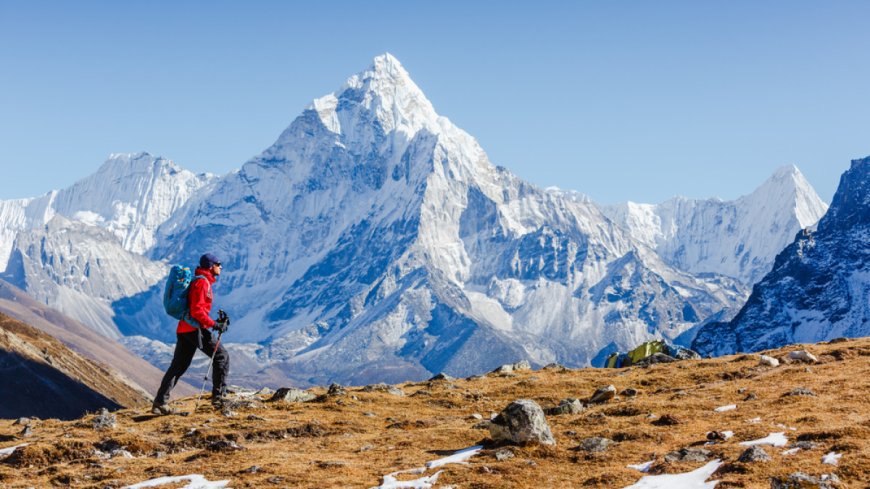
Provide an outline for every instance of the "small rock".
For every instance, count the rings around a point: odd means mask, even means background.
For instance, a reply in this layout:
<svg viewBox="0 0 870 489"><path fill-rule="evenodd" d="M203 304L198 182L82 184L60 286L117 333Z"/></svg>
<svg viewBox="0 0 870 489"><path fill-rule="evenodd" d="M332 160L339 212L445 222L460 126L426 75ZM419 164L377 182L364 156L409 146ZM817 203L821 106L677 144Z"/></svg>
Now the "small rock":
<svg viewBox="0 0 870 489"><path fill-rule="evenodd" d="M117 419L115 415L109 412L106 408L102 408L99 413L93 418L92 423L93 429L100 431L112 429L117 425Z"/></svg>
<svg viewBox="0 0 870 489"><path fill-rule="evenodd" d="M320 468L326 469L330 468L343 467L347 465L347 462L338 460L336 461L321 461L317 462L317 466Z"/></svg>
<svg viewBox="0 0 870 489"><path fill-rule="evenodd" d="M635 397L640 393L635 389L631 388L627 388L620 392L620 395L627 397Z"/></svg>
<svg viewBox="0 0 870 489"><path fill-rule="evenodd" d="M669 414L665 414L656 420L652 422L653 425L660 426L671 426L681 424L684 422L681 419L673 415Z"/></svg>
<svg viewBox="0 0 870 489"><path fill-rule="evenodd" d="M280 476L274 476L267 479L267 483L268 482L272 484L277 484L275 485L282 483L284 480L284 478Z"/></svg>
<svg viewBox="0 0 870 489"><path fill-rule="evenodd" d="M502 374L506 374L519 371L531 370L531 366L529 362L525 360L512 364L506 364L499 367L492 371L492 373Z"/></svg>
<svg viewBox="0 0 870 489"><path fill-rule="evenodd" d="M584 411L585 407L579 399L571 398L563 399L558 406L548 409L546 414L552 415L573 414L577 414Z"/></svg>
<svg viewBox="0 0 870 489"><path fill-rule="evenodd" d="M290 402L307 402L313 400L316 396L306 391L290 387L284 387L278 389L267 402L275 402L279 401Z"/></svg>
<svg viewBox="0 0 870 489"><path fill-rule="evenodd" d="M601 437L591 437L585 439L581 441L579 448L585 451L592 452L602 452L607 450L609 446L613 444L613 440L607 438Z"/></svg>
<svg viewBox="0 0 870 489"><path fill-rule="evenodd" d="M480 380L485 378L485 375L473 375L471 376L466 378L466 380L471 381L475 381Z"/></svg>
<svg viewBox="0 0 870 489"><path fill-rule="evenodd" d="M683 448L677 451L669 452L665 457L665 461L670 462L705 462L709 460L711 456L711 452L705 449L692 447L694 448Z"/></svg>
<svg viewBox="0 0 870 489"><path fill-rule="evenodd" d="M818 444L814 442L810 441L799 441L789 446L792 448L798 448L804 450L812 450L817 448Z"/></svg>
<svg viewBox="0 0 870 489"><path fill-rule="evenodd" d="M483 419L483 416L481 414L477 413L474 413L469 416L470 419L481 420Z"/></svg>
<svg viewBox="0 0 870 489"><path fill-rule="evenodd" d="M367 417L370 417L373 418L378 416L375 413L371 412L364 412L363 415Z"/></svg>
<svg viewBox="0 0 870 489"><path fill-rule="evenodd" d="M393 395L401 397L405 396L405 394L402 390L390 385L383 383L368 385L361 389L365 392L384 392Z"/></svg>
<svg viewBox="0 0 870 489"><path fill-rule="evenodd" d="M807 350L800 350L796 351L793 351L788 354L788 358L792 360L797 361L809 363L818 363L818 358Z"/></svg>
<svg viewBox="0 0 870 489"><path fill-rule="evenodd" d="M261 467L256 465L253 465L242 472L247 473L253 474L258 473L261 471Z"/></svg>
<svg viewBox="0 0 870 489"><path fill-rule="evenodd" d="M550 445L555 445L555 441L543 411L536 402L526 399L522 399L513 402L509 405L497 416L491 422L489 427L490 433L494 441L507 441L520 444L535 443Z"/></svg>
<svg viewBox="0 0 870 489"><path fill-rule="evenodd" d="M828 489L834 489L839 486L839 481L835 475L827 477L817 478L801 472L795 472L786 477L773 477L770 484L771 489L803 489L807 488Z"/></svg>
<svg viewBox="0 0 870 489"><path fill-rule="evenodd" d="M522 371L531 370L531 367L532 368L530 364L527 360L523 360L514 364L513 365L513 371Z"/></svg>
<svg viewBox="0 0 870 489"><path fill-rule="evenodd" d="M117 449L110 452L110 458L116 458L118 457L130 459L134 458L132 454L128 451L123 449Z"/></svg>
<svg viewBox="0 0 870 489"><path fill-rule="evenodd" d="M347 394L347 392L342 385L336 383L332 383L329 387L327 392L327 396L343 396Z"/></svg>
<svg viewBox="0 0 870 489"><path fill-rule="evenodd" d="M363 452L370 451L375 448L374 447L373 445L368 444L359 448L358 452L362 453Z"/></svg>
<svg viewBox="0 0 870 489"><path fill-rule="evenodd" d="M495 457L498 461L502 461L507 460L515 456L514 452L506 448L502 448L495 452Z"/></svg>
<svg viewBox="0 0 870 489"><path fill-rule="evenodd" d="M782 395L783 397L792 396L809 396L814 397L817 395L811 390L803 387L799 387L792 390Z"/></svg>
<svg viewBox="0 0 870 489"><path fill-rule="evenodd" d="M775 358L765 355L761 355L760 358L759 363L766 366L775 367L779 366L780 362Z"/></svg>
<svg viewBox="0 0 870 489"><path fill-rule="evenodd" d="M12 424L15 425L28 425L31 423L31 419L27 417L20 417Z"/></svg>
<svg viewBox="0 0 870 489"><path fill-rule="evenodd" d="M595 393L589 398L589 403L602 403L606 402L614 397L616 393L616 388L612 385L608 385L608 386L597 389Z"/></svg>
<svg viewBox="0 0 870 489"><path fill-rule="evenodd" d="M757 400L758 398L756 394L754 393L749 393L746 397L745 395L744 401L750 401Z"/></svg>
<svg viewBox="0 0 870 489"><path fill-rule="evenodd" d="M267 421L267 419L253 414L250 414L245 418L249 421L259 421L263 422Z"/></svg>
<svg viewBox="0 0 870 489"><path fill-rule="evenodd" d="M676 362L677 359L661 352L657 352L634 363L633 366L644 367L648 367L655 364Z"/></svg>
<svg viewBox="0 0 870 489"><path fill-rule="evenodd" d="M489 430L491 424L491 420L485 420L475 424L472 428L474 429L485 430Z"/></svg>
<svg viewBox="0 0 870 489"><path fill-rule="evenodd" d="M447 374L442 372L430 378L429 381L451 381L455 380L455 378Z"/></svg>
<svg viewBox="0 0 870 489"><path fill-rule="evenodd" d="M739 457L738 461L743 463L766 462L771 460L771 457L759 446L752 446L744 451Z"/></svg>
<svg viewBox="0 0 870 489"><path fill-rule="evenodd" d="M24 426L24 428L20 431L18 436L21 437L28 437L32 435L33 431L30 424Z"/></svg>
<svg viewBox="0 0 870 489"><path fill-rule="evenodd" d="M219 452L226 452L244 450L244 447L231 440L220 440L209 443L207 447L208 451Z"/></svg>
<svg viewBox="0 0 870 489"><path fill-rule="evenodd" d="M554 370L562 372L568 370L567 368L560 364L556 363L550 363L543 367L543 370Z"/></svg>

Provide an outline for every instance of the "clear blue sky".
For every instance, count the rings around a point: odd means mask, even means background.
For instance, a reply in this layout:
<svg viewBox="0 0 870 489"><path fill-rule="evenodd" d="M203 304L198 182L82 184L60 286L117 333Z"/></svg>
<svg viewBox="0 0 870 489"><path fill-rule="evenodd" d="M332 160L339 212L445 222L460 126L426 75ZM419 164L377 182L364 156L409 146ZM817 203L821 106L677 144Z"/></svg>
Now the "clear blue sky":
<svg viewBox="0 0 870 489"><path fill-rule="evenodd" d="M395 54L440 112L477 138L494 162L539 185L575 189L603 203L622 201L658 202L674 195L733 198L751 191L781 165L795 163L828 202L850 159L870 154L870 2L766 1L679 2L333 1L329 2L151 1L0 1L0 199L34 196L69 185L95 171L109 153L146 151L167 157L192 170L225 174L269 146L312 99L333 91L383 51Z"/></svg>

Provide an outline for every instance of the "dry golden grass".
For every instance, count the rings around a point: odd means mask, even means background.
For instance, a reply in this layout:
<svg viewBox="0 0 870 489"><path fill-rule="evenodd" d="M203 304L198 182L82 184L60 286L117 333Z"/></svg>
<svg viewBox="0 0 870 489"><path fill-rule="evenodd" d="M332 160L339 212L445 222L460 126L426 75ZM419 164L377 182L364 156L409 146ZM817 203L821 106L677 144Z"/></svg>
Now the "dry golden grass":
<svg viewBox="0 0 870 489"><path fill-rule="evenodd" d="M770 487L770 478L800 471L811 475L836 474L844 487L870 487L870 339L804 346L820 358L819 364L785 363L775 368L759 366L758 355L743 355L618 370L593 369L528 371L506 376L488 375L479 379L400 384L406 397L348 387L346 396L326 396L306 404L264 403L262 408L239 408L231 418L207 408L188 416L148 417L140 410L117 411L118 427L101 433L91 428L89 417L73 422L39 421L28 439L10 437L22 429L10 420L0 422L0 448L30 442L0 463L0 487L117 487L167 475L203 474L210 480L229 479L232 488L275 487L378 487L384 474L416 467L478 443L488 447L464 465L446 465L435 487L473 488L496 487L622 487L635 483L643 474L625 466L655 459L653 473L679 473L700 467L704 462L664 462L666 453L692 446L705 448L726 462L712 478L721 481L718 487ZM637 397L621 396L580 413L547 417L558 445L510 447L515 457L498 462L487 430L474 429L473 412L488 417L518 398L534 399L546 410L565 398L587 398L596 388L608 385L639 390ZM784 448L764 447L773 460L746 464L736 461L745 448L738 443L785 431L790 443L800 440L815 441L815 448L784 456ZM592 453L577 449L583 439L598 436L616 441L606 452ZM92 451L97 443L100 448L125 447L135 458L100 459ZM707 431L733 430L734 438L704 447ZM822 456L832 450L843 454L837 466L822 464ZM817 396L783 396L800 387L812 390ZM195 410L193 397L174 403L180 409ZM782 360L789 351L804 347L793 346L770 353ZM738 409L717 413L714 408L735 403ZM667 414L678 424L653 423ZM397 477L411 479L421 476L405 474Z"/></svg>

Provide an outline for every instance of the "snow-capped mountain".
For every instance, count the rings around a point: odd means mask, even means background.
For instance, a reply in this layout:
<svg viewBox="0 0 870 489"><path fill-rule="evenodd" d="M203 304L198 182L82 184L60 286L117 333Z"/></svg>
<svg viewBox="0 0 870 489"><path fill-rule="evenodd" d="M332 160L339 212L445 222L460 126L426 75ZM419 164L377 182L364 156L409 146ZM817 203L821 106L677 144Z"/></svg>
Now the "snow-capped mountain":
<svg viewBox="0 0 870 489"><path fill-rule="evenodd" d="M524 357L541 364L553 361L583 365L608 344L624 347L656 335L672 338L709 315L742 302L745 292L738 283L725 279L701 280L667 266L656 254L605 217L593 202L536 188L491 163L477 141L438 114L396 59L386 54L334 93L315 100L269 149L217 183L212 192L193 199L161 228L151 257L179 261L192 260L205 249L223 255L226 270L215 289L225 307L236 314L234 336L237 341L259 342L258 359L302 383L335 380L356 382L421 378L439 370L463 375ZM133 316L125 324L144 324Z"/></svg>
<svg viewBox="0 0 870 489"><path fill-rule="evenodd" d="M135 295L157 285L166 275L165 266L144 257L141 253L153 245L156 229L197 191L216 179L211 175L196 175L165 159L141 153L113 155L92 175L63 190L51 192L39 198L0 201L0 268L4 269L3 278L21 288L37 300L62 311L107 336L118 339L121 335L114 319L113 303Z"/></svg>
<svg viewBox="0 0 870 489"><path fill-rule="evenodd" d="M804 230L777 256L771 272L755 286L749 300L732 321L712 323L701 327L692 345L703 352L716 355L761 350L793 343L811 343L842 337L870 336L870 217L870 157L852 161L850 169L843 174L829 210L819 222L817 230Z"/></svg>
<svg viewBox="0 0 870 489"><path fill-rule="evenodd" d="M30 201L16 201L0 206L1 228L16 230L5 278L109 335L143 336L126 342L142 355L161 358L163 346L150 340L174 341L174 323L163 313L160 298L168 263L193 263L205 250L221 255L225 271L214 288L218 305L234 317L228 338L247 373L262 371L270 378L290 377L298 384L416 380L440 371L462 375L522 359L582 366L612 349L625 349L652 337L675 338L693 326L737 310L749 292L739 273L701 270L662 252L671 235L703 249L699 234L712 228L691 224L692 211L679 212L646 238L611 209L612 220L596 204L573 193L540 189L493 165L475 139L438 114L398 61L387 53L332 94L315 100L266 151L221 179L160 170L167 160L131 156L129 165L106 163L121 192L100 196L100 173L65 191ZM801 223L786 212L769 219L761 214L790 208L802 199L781 188L745 202L747 218L740 216L738 229L755 237L753 226L778 222L791 235ZM748 258L770 259L759 245ZM135 160L151 159L152 166L140 171ZM144 177L163 191L138 184Z"/></svg>
<svg viewBox="0 0 870 489"><path fill-rule="evenodd" d="M786 246L797 231L814 226L828 208L796 166L790 165L780 168L765 182L752 193L732 201L724 201L717 199L697 200L677 197L657 205L628 203L604 207L605 214L629 230L633 237L656 250L669 265L692 274L714 273L734 277L749 287L770 271L775 255Z"/></svg>

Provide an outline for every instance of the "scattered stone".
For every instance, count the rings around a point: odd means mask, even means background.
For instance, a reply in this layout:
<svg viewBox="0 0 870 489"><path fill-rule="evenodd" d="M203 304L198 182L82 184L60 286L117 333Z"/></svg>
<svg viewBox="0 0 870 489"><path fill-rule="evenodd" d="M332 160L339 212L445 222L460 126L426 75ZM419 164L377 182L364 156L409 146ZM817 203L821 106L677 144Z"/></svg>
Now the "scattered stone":
<svg viewBox="0 0 870 489"><path fill-rule="evenodd" d="M801 387L792 389L792 390L782 395L782 397L795 396L805 396L816 397L816 394L812 390Z"/></svg>
<svg viewBox="0 0 870 489"><path fill-rule="evenodd" d="M607 450L614 442L613 440L607 438L601 437L591 437L585 439L581 441L579 448L585 451L590 452L603 452Z"/></svg>
<svg viewBox="0 0 870 489"><path fill-rule="evenodd" d="M393 395L401 397L405 397L405 393L402 390L390 385L382 383L364 386L362 390L365 392L384 392Z"/></svg>
<svg viewBox="0 0 870 489"><path fill-rule="evenodd" d="M111 451L109 455L110 457L111 458L115 458L119 457L129 459L135 458L134 457L129 451L122 449L118 449Z"/></svg>
<svg viewBox="0 0 870 489"><path fill-rule="evenodd" d="M267 421L267 419L256 415L250 414L245 418L249 421L259 421L263 422Z"/></svg>
<svg viewBox="0 0 870 489"><path fill-rule="evenodd" d="M317 466L324 469L342 467L346 466L348 462L337 460L335 461L318 461Z"/></svg>
<svg viewBox="0 0 870 489"><path fill-rule="evenodd" d="M620 395L627 397L635 397L640 393L635 389L631 388L627 388L620 392Z"/></svg>
<svg viewBox="0 0 870 489"><path fill-rule="evenodd" d="M678 361L678 359L663 353L657 352L634 363L633 366L644 367L648 367L654 364L665 363L670 363Z"/></svg>
<svg viewBox="0 0 870 489"><path fill-rule="evenodd" d="M818 358L814 355L806 350L800 350L796 351L793 351L788 354L788 358L795 361L810 363L818 363Z"/></svg>
<svg viewBox="0 0 870 489"><path fill-rule="evenodd" d="M429 381L452 381L456 380L455 378L447 374L442 372L430 378Z"/></svg>
<svg viewBox="0 0 870 489"><path fill-rule="evenodd" d="M272 484L281 484L284 480L284 478L280 476L274 476L267 479L267 483L268 482Z"/></svg>
<svg viewBox="0 0 870 489"><path fill-rule="evenodd" d="M531 366L529 362L525 360L512 364L506 364L499 367L492 371L492 373L501 374L506 374L520 371L531 370Z"/></svg>
<svg viewBox="0 0 870 489"><path fill-rule="evenodd" d="M371 412L366 412L362 414L364 415L364 416L373 418L378 416L375 413Z"/></svg>
<svg viewBox="0 0 870 489"><path fill-rule="evenodd" d="M32 435L33 431L31 425L30 426L29 424L24 426L24 428L20 431L18 436L21 437L28 437Z"/></svg>
<svg viewBox="0 0 870 489"><path fill-rule="evenodd" d="M678 350L672 354L673 358L677 360L681 360L702 359L701 355L695 351L690 349L681 347L676 349Z"/></svg>
<svg viewBox="0 0 870 489"><path fill-rule="evenodd" d="M115 428L117 424L117 419L115 415L109 412L106 408L102 408L98 414L93 418L92 423L93 429L98 431L102 431Z"/></svg>
<svg viewBox="0 0 870 489"><path fill-rule="evenodd" d="M499 461L503 461L515 457L514 452L506 448L502 448L495 452L495 458Z"/></svg>
<svg viewBox="0 0 870 489"><path fill-rule="evenodd" d="M474 413L469 416L470 419L481 420L483 419L483 416L481 414L477 413Z"/></svg>
<svg viewBox="0 0 870 489"><path fill-rule="evenodd" d="M749 393L744 399L744 401L750 401L757 400L758 398L758 396L754 393Z"/></svg>
<svg viewBox="0 0 870 489"><path fill-rule="evenodd" d="M307 402L313 400L316 396L306 391L290 387L284 387L278 389L271 398L269 398L268 402L275 402L279 401L290 402Z"/></svg>
<svg viewBox="0 0 870 489"><path fill-rule="evenodd" d="M744 451L739 457L737 461L744 463L766 462L771 460L771 458L761 447L757 446L752 446Z"/></svg>
<svg viewBox="0 0 870 489"><path fill-rule="evenodd" d="M608 385L608 386L597 389L595 393L589 398L589 403L603 403L612 400L616 393L616 388L612 385Z"/></svg>
<svg viewBox="0 0 870 489"><path fill-rule="evenodd" d="M771 479L771 489L803 489L807 488L828 489L834 489L839 486L839 480L835 474L818 478L811 476L801 472L791 473L788 477L775 477Z"/></svg>
<svg viewBox="0 0 870 489"><path fill-rule="evenodd" d="M21 417L16 420L13 424L14 425L28 425L31 423L31 419L27 417Z"/></svg>
<svg viewBox="0 0 870 489"><path fill-rule="evenodd" d="M327 392L327 396L346 396L347 392L342 385L336 383L332 383L329 387Z"/></svg>
<svg viewBox="0 0 870 489"><path fill-rule="evenodd" d="M555 370L561 372L567 371L568 369L564 366L560 364L556 363L550 363L543 367L543 370Z"/></svg>
<svg viewBox="0 0 870 489"><path fill-rule="evenodd" d="M765 355L761 355L760 357L759 364L772 367L776 367L779 366L780 362L775 358Z"/></svg>
<svg viewBox="0 0 870 489"><path fill-rule="evenodd" d="M731 437L729 431L728 433L717 431L712 431L707 433L706 437L708 441L714 442L718 442L725 441Z"/></svg>
<svg viewBox="0 0 870 489"><path fill-rule="evenodd" d="M262 467L255 465L243 470L244 474L245 473L255 474L260 472Z"/></svg>
<svg viewBox="0 0 870 489"><path fill-rule="evenodd" d="M359 453L370 451L374 449L374 446L369 444L368 444L359 448L358 452L361 452Z"/></svg>
<svg viewBox="0 0 870 489"><path fill-rule="evenodd" d="M485 420L475 424L472 428L474 429L485 430L489 430L492 422L489 420Z"/></svg>
<svg viewBox="0 0 870 489"><path fill-rule="evenodd" d="M736 391L740 394L742 394L746 392L748 390L744 387L742 388L740 388Z"/></svg>
<svg viewBox="0 0 870 489"><path fill-rule="evenodd" d="M814 442L810 441L799 441L789 446L792 448L798 448L804 450L812 450L817 448L818 444Z"/></svg>
<svg viewBox="0 0 870 489"><path fill-rule="evenodd" d="M522 399L513 402L509 405L497 416L491 422L489 427L490 433L495 442L506 441L519 444L536 443L551 445L555 445L555 441L543 411L536 402L526 399Z"/></svg>
<svg viewBox="0 0 870 489"><path fill-rule="evenodd" d="M475 381L480 380L485 378L485 375L473 375L471 376L466 378L466 380L471 381Z"/></svg>
<svg viewBox="0 0 870 489"><path fill-rule="evenodd" d="M671 426L681 424L684 422L681 419L673 415L669 414L665 414L651 423L654 425L659 426Z"/></svg>
<svg viewBox="0 0 870 489"><path fill-rule="evenodd" d="M219 452L228 452L235 451L244 450L244 447L231 440L218 440L210 443L207 447L208 451Z"/></svg>
<svg viewBox="0 0 870 489"><path fill-rule="evenodd" d="M706 462L711 458L712 454L710 451L702 448L692 447L694 448L683 448L677 451L670 452L665 455L665 461L670 462Z"/></svg>
<svg viewBox="0 0 870 489"><path fill-rule="evenodd" d="M579 399L574 398L562 399L558 406L546 410L548 415L577 414L584 411L585 407Z"/></svg>
<svg viewBox="0 0 870 489"><path fill-rule="evenodd" d="M275 391L267 387L263 387L254 393L254 395L262 397L267 397L273 395Z"/></svg>

